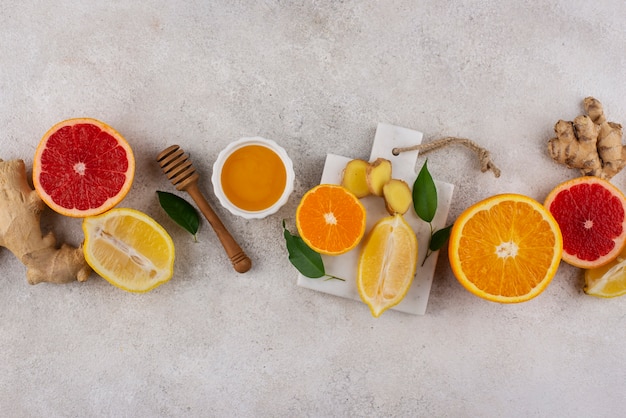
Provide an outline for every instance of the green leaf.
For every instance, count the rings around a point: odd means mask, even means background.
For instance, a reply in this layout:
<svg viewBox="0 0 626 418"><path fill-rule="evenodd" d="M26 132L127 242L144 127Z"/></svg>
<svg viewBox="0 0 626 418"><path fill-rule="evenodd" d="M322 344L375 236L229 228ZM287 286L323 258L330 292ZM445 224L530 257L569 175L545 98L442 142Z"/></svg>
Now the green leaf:
<svg viewBox="0 0 626 418"><path fill-rule="evenodd" d="M283 222L284 237L289 255L289 259L292 264L300 273L309 278L319 278L325 276L325 271L321 255L310 248L306 244L300 237L291 234L286 228L284 219Z"/></svg>
<svg viewBox="0 0 626 418"><path fill-rule="evenodd" d="M435 215L437 208L437 190L431 175L428 170L426 161L420 171L414 183L412 192L414 209L419 217L426 222L431 222Z"/></svg>
<svg viewBox="0 0 626 418"><path fill-rule="evenodd" d="M174 194L167 192L157 191L160 204L167 214L179 225L193 235L197 241L196 234L199 228L200 219L197 211L192 205L182 198Z"/></svg>
<svg viewBox="0 0 626 418"><path fill-rule="evenodd" d="M453 224L450 225L439 230L434 233L431 237L429 248L432 252L437 251L443 247L448 240L450 235Z"/></svg>

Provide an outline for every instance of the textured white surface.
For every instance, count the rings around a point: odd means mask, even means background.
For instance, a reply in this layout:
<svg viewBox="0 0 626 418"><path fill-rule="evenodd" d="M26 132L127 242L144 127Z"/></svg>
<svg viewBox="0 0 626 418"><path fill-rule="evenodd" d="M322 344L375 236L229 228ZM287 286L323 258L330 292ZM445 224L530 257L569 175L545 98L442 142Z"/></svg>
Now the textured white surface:
<svg viewBox="0 0 626 418"><path fill-rule="evenodd" d="M378 121L422 131L425 142L447 134L472 138L490 150L503 175L481 174L473 156L465 148L451 147L427 156L434 178L456 185L449 220L475 201L499 192L520 192L541 200L556 183L578 174L552 163L545 150L555 121L580 115L582 98L592 94L604 103L609 119L626 124L626 3L619 1L494 2L482 0L447 2L398 0L384 1L174 1L45 2L3 1L0 17L0 124L0 159L24 158L29 168L39 139L52 124L69 117L91 116L109 123L129 140L138 158L135 183L122 205L149 213L171 233L178 249L174 280L145 295L126 294L95 276L83 284L28 286L23 266L6 249L0 249L0 415L13 417L402 416L614 417L626 410L626 298L602 300L583 295L581 271L563 264L548 290L530 302L509 306L484 302L465 291L452 276L445 253L439 256L426 316L415 316L393 311L373 319L364 305L298 287L284 247L281 220L292 221L299 196L319 181L327 153L367 158ZM154 160L164 147L178 142L190 155L202 176L201 186L211 201L210 170L216 154L234 139L257 135L277 140L295 161L296 185L292 199L276 214L263 220L243 220L214 205L255 263L247 275L235 274L206 221L196 242L167 218L157 203L155 190L173 191ZM60 241L78 244L83 240L79 221L45 213L43 229L55 231ZM623 172L613 182L626 189Z"/></svg>

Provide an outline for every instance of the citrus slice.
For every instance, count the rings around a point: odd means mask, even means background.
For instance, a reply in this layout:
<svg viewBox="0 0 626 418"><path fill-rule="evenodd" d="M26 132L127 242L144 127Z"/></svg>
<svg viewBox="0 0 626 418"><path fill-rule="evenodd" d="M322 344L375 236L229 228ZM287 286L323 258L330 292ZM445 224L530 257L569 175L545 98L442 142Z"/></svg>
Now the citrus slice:
<svg viewBox="0 0 626 418"><path fill-rule="evenodd" d="M548 195L544 204L553 215L560 227L563 237L563 260L572 265L586 269L600 266L606 264L618 256L626 244L626 199L620 190L607 181L593 176L586 176L567 181L556 186Z"/></svg>
<svg viewBox="0 0 626 418"><path fill-rule="evenodd" d="M540 294L548 285L558 269L562 251L562 237L558 225L548 210L532 198L515 194L504 194L491 197L477 203L463 211L454 224L451 230L448 254L452 270L458 280L468 291L487 300L503 303L513 303L526 301Z"/></svg>
<svg viewBox="0 0 626 418"><path fill-rule="evenodd" d="M88 118L79 118L62 121L50 128L42 138L36 150L33 165L33 178L34 188L45 203L56 212L70 217L83 217L97 215L115 206L125 197L131 186L134 175L135 162L132 150L126 140L111 127L100 121Z"/></svg>
<svg viewBox="0 0 626 418"><path fill-rule="evenodd" d="M155 221L147 215L137 210L124 208L115 208L100 215L84 218L82 227L85 237L83 249L86 261L93 269L97 273L113 285L130 292L146 292L168 281L172 277L175 254L173 241L166 231Z"/></svg>
<svg viewBox="0 0 626 418"><path fill-rule="evenodd" d="M398 304L406 295L414 278L417 266L418 246L416 235L400 213L380 219L368 234L359 257L357 276L357 285L360 297L369 307L373 316L378 317L386 310Z"/></svg>
<svg viewBox="0 0 626 418"><path fill-rule="evenodd" d="M626 250L625 248L616 259L604 265L597 268L585 270L584 278L585 282L584 292L590 295L607 298L621 296L626 294Z"/></svg>
<svg viewBox="0 0 626 418"><path fill-rule="evenodd" d="M296 211L296 226L303 241L311 248L319 253L329 255L337 255L345 253L356 247L364 235L366 222L366 211L363 205L355 195L342 186L331 184L322 184L313 188L304 194Z"/></svg>

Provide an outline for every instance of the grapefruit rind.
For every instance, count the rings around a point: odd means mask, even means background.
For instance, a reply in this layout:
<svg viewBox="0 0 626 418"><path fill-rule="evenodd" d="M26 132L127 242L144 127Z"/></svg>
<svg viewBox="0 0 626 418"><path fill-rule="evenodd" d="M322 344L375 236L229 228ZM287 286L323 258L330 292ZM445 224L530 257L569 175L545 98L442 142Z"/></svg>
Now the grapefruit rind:
<svg viewBox="0 0 626 418"><path fill-rule="evenodd" d="M33 185L35 190L46 205L56 212L69 217L81 218L98 215L114 207L121 202L130 190L134 178L135 162L133 151L129 144L121 134L105 123L93 118L73 118L59 122L50 128L44 135L37 146L33 162ZM125 152L127 159L128 167L126 173L126 179L123 185L117 193L109 198L100 206L83 210L65 207L55 202L51 195L46 191L40 182L40 177L42 173L41 160L42 155L46 148L47 142L52 135L63 127L76 125L81 123L94 125L115 138L118 144Z"/></svg>
<svg viewBox="0 0 626 418"><path fill-rule="evenodd" d="M359 199L354 194L344 187L336 184L320 184L307 191L302 198L296 210L296 225L301 239L313 250L321 254L334 256L344 254L355 248L361 241L365 233L366 225L366 212L365 208ZM304 229L302 225L303 212L307 204L307 199L322 189L331 189L338 192L342 192L345 196L350 199L356 212L352 215L356 215L360 216L357 234L354 234L352 242L337 250L330 250L327 248L323 248L313 243L308 234L310 231Z"/></svg>
<svg viewBox="0 0 626 418"><path fill-rule="evenodd" d="M112 285L126 291L136 293L145 293L169 281L173 275L175 255L175 249L173 241L165 229L152 218L138 210L126 208L116 208L99 215L87 217L83 219L82 227L85 238L83 245L83 251L86 261L94 271ZM125 217L134 218L139 224L144 223L143 228L151 230L161 241L153 245L161 250L155 255L163 259L153 264L159 264L148 275L148 280L140 274L136 274L131 277L119 277L112 271L111 263L120 263L133 264L138 259L150 260L150 256L135 249L132 242L133 238L128 239L120 238L113 232L114 228L109 229L107 222L117 217ZM124 255L115 261L110 256L105 260L101 260L98 255L102 256L102 251L97 249L98 241L106 246L113 248L115 253ZM125 232L141 230L141 226L132 228L125 228ZM142 240L141 244L145 246L154 244Z"/></svg>
<svg viewBox="0 0 626 418"><path fill-rule="evenodd" d="M448 251L450 265L455 277L464 288L474 295L493 302L510 304L524 302L534 298L545 290L558 270L560 263L563 245L561 232L557 223L548 210L532 198L518 194L500 194L492 196L474 204L462 212L453 225L450 235ZM528 204L547 222L553 234L554 240L553 253L548 267L543 278L527 293L515 296L509 296L489 293L477 286L464 272L459 256L463 234L463 229L469 220L479 212L489 210L504 202L519 202Z"/></svg>
<svg viewBox="0 0 626 418"><path fill-rule="evenodd" d="M566 181L558 185L549 193L544 202L544 206L554 215L554 210L552 206L560 193L569 190L574 186L581 185L600 185L621 203L622 211L621 234L616 237L610 237L614 243L614 247L609 251L593 260L585 260L568 251L568 241L572 241L573 243L586 241L579 236L570 236L566 231L571 230L561 221L560 228L563 233L564 247L562 258L564 262L576 267L586 269L591 269L603 266L616 259L619 255L626 247L626 198L620 190L608 181L594 176L583 176ZM593 206L597 206L597 202L587 202ZM559 219L556 215L557 223L559 223ZM578 206L583 202L577 202Z"/></svg>

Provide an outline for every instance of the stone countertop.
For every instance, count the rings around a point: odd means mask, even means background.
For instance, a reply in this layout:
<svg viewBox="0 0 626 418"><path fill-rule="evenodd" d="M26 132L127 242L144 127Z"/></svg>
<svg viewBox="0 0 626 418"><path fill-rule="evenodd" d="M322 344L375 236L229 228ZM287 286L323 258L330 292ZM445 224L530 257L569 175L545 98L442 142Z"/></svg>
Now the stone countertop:
<svg viewBox="0 0 626 418"><path fill-rule="evenodd" d="M545 149L555 122L582 114L582 98L593 95L604 103L609 119L626 124L626 3L619 1L496 2L473 0L446 3L430 1L232 1L44 2L4 1L0 18L0 124L0 159L24 159L30 173L35 148L45 131L61 119L86 116L103 120L123 134L136 152L137 168L132 189L121 205L146 212L170 231L178 250L173 280L149 293L140 295L123 292L94 275L85 283L27 285L24 266L6 249L0 249L0 354L0 415L14 417L401 416L614 417L626 410L626 298L603 300L584 295L581 270L563 264L546 292L525 304L503 305L484 301L465 291L452 275L444 249L439 258L425 316L389 311L374 320L364 304L296 286L297 272L288 261L282 233L281 220L293 226L296 206L303 193L319 181L327 153L367 159L379 121L424 132L424 142L450 135L470 138L490 150L503 175L481 174L473 154L458 146L427 155L432 177L456 185L448 220L479 199L501 192L523 193L541 201L554 185L578 174L552 162ZM296 168L295 193L278 213L261 221L236 218L219 206L210 186L211 166L218 152L237 138L257 135L273 139L288 151ZM176 142L190 154L203 179L201 185L220 216L253 259L254 269L243 275L235 274L210 227L204 221L196 243L162 212L154 191L174 191L154 160L159 151ZM53 230L60 241L78 245L82 240L80 221L46 212L41 220L44 230ZM612 181L626 190L624 173Z"/></svg>

